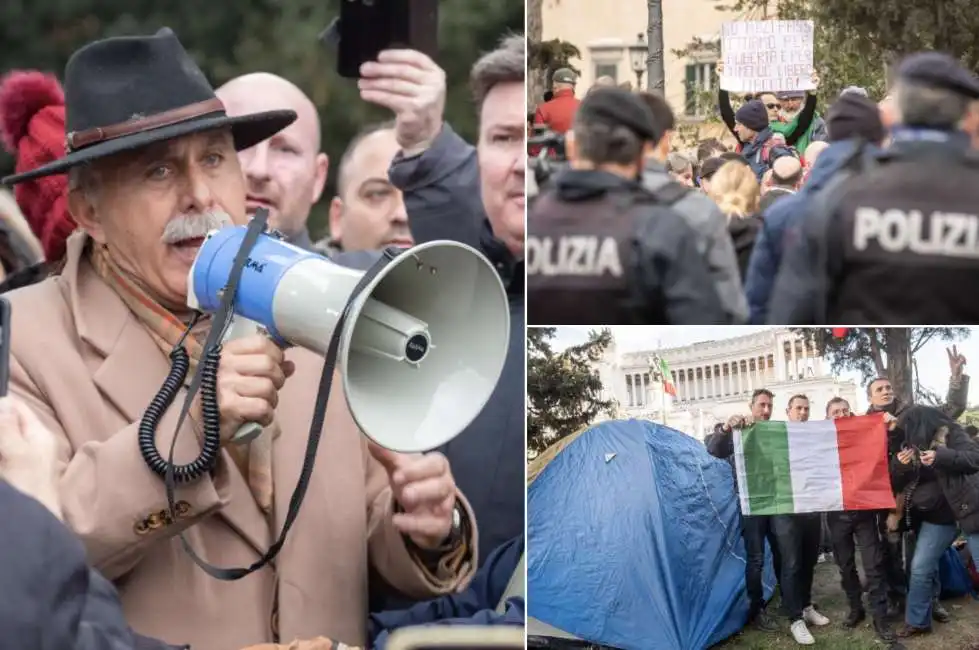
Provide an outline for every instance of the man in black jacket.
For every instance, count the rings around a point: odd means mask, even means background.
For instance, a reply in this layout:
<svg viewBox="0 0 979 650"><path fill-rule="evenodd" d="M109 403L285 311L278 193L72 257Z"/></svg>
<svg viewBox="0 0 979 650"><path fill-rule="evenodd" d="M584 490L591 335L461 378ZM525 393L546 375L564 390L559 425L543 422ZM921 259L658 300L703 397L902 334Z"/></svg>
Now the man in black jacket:
<svg viewBox="0 0 979 650"><path fill-rule="evenodd" d="M731 320L721 302L700 247L698 237L684 218L670 207L675 201L658 192L647 191L639 182L645 150L659 139L651 109L633 93L619 88L601 88L588 95L579 108L566 145L571 168L557 176L553 186L538 198L529 217L526 248L529 324L723 324Z"/></svg>

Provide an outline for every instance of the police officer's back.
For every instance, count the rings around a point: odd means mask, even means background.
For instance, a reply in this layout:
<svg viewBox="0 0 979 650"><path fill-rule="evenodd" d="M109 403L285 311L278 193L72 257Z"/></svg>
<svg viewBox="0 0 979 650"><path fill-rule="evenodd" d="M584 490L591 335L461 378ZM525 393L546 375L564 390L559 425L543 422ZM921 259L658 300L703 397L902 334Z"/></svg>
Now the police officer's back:
<svg viewBox="0 0 979 650"><path fill-rule="evenodd" d="M892 133L892 143L883 154L854 161L858 171L832 191L820 192L804 225L804 235L796 249L788 251L778 278L769 311L771 323L788 324L864 323L869 324L962 324L979 322L979 304L969 291L979 276L979 158L959 126L979 94L979 81L947 55L931 52L909 56L901 66L894 94L902 124Z"/></svg>
<svg viewBox="0 0 979 650"><path fill-rule="evenodd" d="M581 103L567 147L573 168L560 173L536 201L528 217L526 256L529 324L712 324L728 322L705 263L698 251L696 234L681 216L638 183L645 144L656 140L649 108L631 92L616 88L602 88L592 93Z"/></svg>

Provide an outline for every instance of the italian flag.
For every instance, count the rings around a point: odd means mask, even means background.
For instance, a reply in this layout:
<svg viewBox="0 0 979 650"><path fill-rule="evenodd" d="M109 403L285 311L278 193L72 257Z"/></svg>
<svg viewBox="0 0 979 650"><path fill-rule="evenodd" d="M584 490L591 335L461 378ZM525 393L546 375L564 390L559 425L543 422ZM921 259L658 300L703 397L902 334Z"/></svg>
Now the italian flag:
<svg viewBox="0 0 979 650"><path fill-rule="evenodd" d="M756 423L748 429L734 432L735 462L742 515L768 515L853 510L893 509L895 505L888 471L887 432L882 413L822 421L798 422L765 421Z"/></svg>
<svg viewBox="0 0 979 650"><path fill-rule="evenodd" d="M662 374L664 391L673 397L676 397L677 393L675 384L673 383L670 369L665 359L660 358L659 365L660 363L660 370Z"/></svg>

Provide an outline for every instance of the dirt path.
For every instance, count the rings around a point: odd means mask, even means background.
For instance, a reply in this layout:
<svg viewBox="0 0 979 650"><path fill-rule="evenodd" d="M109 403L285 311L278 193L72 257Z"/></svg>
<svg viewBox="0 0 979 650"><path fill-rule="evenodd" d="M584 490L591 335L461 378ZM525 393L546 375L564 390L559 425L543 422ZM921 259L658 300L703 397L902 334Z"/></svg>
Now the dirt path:
<svg viewBox="0 0 979 650"><path fill-rule="evenodd" d="M810 627L817 642L815 647L830 650L881 650L885 647L876 639L869 621L854 630L843 630L839 624L847 614L846 600L839 583L839 571L834 563L828 562L817 565L813 591L813 598L823 613L831 619L831 625L823 628ZM979 602L969 598L945 601L946 607L954 619L948 624L934 624L932 635L903 642L909 650L979 650ZM796 644L788 631L788 621L779 617L780 631L773 633L747 631L715 647L715 650L800 650L804 647Z"/></svg>

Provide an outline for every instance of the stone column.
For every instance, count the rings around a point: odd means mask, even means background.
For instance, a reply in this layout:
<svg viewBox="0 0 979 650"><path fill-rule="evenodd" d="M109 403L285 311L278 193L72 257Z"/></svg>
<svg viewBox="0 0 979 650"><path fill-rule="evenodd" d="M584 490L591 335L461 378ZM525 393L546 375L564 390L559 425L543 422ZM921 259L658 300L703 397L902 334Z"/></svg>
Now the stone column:
<svg viewBox="0 0 979 650"><path fill-rule="evenodd" d="M764 388L769 383L768 372L767 356L763 355L759 357L761 376L761 383Z"/></svg>
<svg viewBox="0 0 979 650"><path fill-rule="evenodd" d="M799 379L797 348L796 349L797 340L794 336L790 339L791 377L793 379Z"/></svg>
<svg viewBox="0 0 979 650"><path fill-rule="evenodd" d="M784 341L779 337L776 338L775 355L775 367L776 371L775 376L776 381L784 381L786 377L784 346Z"/></svg>
<svg viewBox="0 0 979 650"><path fill-rule="evenodd" d="M711 369L713 392L713 396L715 399L719 397L719 389L720 383L718 379L718 374L719 364L713 364L712 362Z"/></svg>

